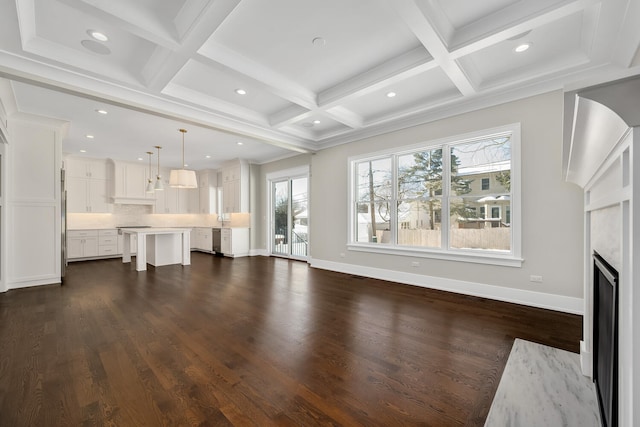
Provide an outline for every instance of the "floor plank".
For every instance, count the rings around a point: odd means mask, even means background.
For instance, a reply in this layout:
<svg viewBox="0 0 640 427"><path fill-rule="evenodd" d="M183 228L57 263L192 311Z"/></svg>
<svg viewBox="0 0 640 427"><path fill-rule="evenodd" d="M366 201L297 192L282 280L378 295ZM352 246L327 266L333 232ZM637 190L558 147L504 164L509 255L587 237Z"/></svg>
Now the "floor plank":
<svg viewBox="0 0 640 427"><path fill-rule="evenodd" d="M364 426L421 425L483 425L515 337L575 352L579 349L582 317L309 268L305 263L265 257L227 259L193 252L191 266L166 266L139 272L117 259L71 263L64 286L45 286L0 294L0 425L106 425L129 426L360 425Z"/></svg>

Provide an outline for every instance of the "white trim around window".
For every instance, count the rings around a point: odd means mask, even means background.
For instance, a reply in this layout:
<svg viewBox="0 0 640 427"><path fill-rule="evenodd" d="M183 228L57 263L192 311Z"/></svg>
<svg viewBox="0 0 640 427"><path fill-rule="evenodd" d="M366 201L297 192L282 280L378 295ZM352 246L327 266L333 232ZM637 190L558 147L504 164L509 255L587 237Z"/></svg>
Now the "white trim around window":
<svg viewBox="0 0 640 427"><path fill-rule="evenodd" d="M508 125L420 143L352 157L348 158L349 183L348 204L349 208L348 233L348 250L392 255L417 257L514 267L521 267L523 260L521 256L521 176L520 123ZM400 198L398 187L399 157L416 152L442 149L442 187L438 195L441 207L440 218L441 242L439 247L398 245L399 221L399 209L388 208L391 213L387 219L389 239L383 243L378 243L376 239L365 241L358 237L358 215L356 211L366 206L359 206L358 188L357 164L384 159L391 159L390 185L388 191L390 195L389 206L396 206ZM450 243L449 202L459 196L453 195L450 163L451 147L461 144L500 137L510 135L510 192L504 195L510 197L510 235L509 250L452 248ZM505 213L505 208L501 208L501 212Z"/></svg>

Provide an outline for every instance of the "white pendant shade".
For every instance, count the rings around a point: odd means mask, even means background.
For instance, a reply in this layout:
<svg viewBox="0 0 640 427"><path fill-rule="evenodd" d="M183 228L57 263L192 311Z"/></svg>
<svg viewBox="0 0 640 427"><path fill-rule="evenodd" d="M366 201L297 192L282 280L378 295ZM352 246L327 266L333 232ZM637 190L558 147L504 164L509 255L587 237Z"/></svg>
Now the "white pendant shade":
<svg viewBox="0 0 640 427"><path fill-rule="evenodd" d="M182 169L171 170L169 183L170 187L178 188L193 189L198 188L196 175L195 171L189 170L184 169L185 162L184 159L184 136L187 131L186 129L179 129L182 135Z"/></svg>
<svg viewBox="0 0 640 427"><path fill-rule="evenodd" d="M153 193L154 191L154 185L152 181L153 180L148 180L148 183L146 188L146 192L149 193Z"/></svg>
<svg viewBox="0 0 640 427"><path fill-rule="evenodd" d="M160 191L164 190L164 185L162 181L161 176L157 176L157 177L154 188L155 191Z"/></svg>
<svg viewBox="0 0 640 427"><path fill-rule="evenodd" d="M164 189L164 185L161 178L160 171L160 152L161 146L155 146L155 147L158 151L158 163L157 174L155 183L154 188L155 191L163 191Z"/></svg>
<svg viewBox="0 0 640 427"><path fill-rule="evenodd" d="M197 183L195 171L191 170L181 169L171 171L170 175L169 186L177 188L198 188Z"/></svg>

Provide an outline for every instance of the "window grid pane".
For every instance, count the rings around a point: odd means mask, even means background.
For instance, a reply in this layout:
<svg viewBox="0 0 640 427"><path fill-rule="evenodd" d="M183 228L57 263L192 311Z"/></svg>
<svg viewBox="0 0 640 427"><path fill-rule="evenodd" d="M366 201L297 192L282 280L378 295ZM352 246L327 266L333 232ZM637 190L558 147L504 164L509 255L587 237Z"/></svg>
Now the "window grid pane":
<svg viewBox="0 0 640 427"><path fill-rule="evenodd" d="M512 252L511 201L511 133L503 133L498 136L474 139L461 143L450 143L419 150L353 163L355 170L355 238L356 242L382 243L394 246L449 250L475 250L497 252Z"/></svg>

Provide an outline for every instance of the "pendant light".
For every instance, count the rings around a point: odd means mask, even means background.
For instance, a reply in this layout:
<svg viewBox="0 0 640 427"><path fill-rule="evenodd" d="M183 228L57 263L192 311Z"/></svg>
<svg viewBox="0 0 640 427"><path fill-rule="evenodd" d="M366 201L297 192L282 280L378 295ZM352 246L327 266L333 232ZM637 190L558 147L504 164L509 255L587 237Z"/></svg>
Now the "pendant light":
<svg viewBox="0 0 640 427"><path fill-rule="evenodd" d="M153 153L154 152L147 152L147 153L149 157L149 163L148 182L146 188L146 192L149 193L153 193L154 191L154 186L153 182L151 178L152 174L151 157Z"/></svg>
<svg viewBox="0 0 640 427"><path fill-rule="evenodd" d="M164 186L160 173L160 152L161 146L155 146L156 149L157 147L158 153L158 164L156 181L154 186L154 190L156 191L160 191L164 190Z"/></svg>
<svg viewBox="0 0 640 427"><path fill-rule="evenodd" d="M197 188L197 181L195 171L191 170L187 170L184 168L185 164L184 157L184 136L187 131L186 129L178 129L182 134L182 165L181 169L172 170L170 174L170 186L177 188L185 188L190 189Z"/></svg>

